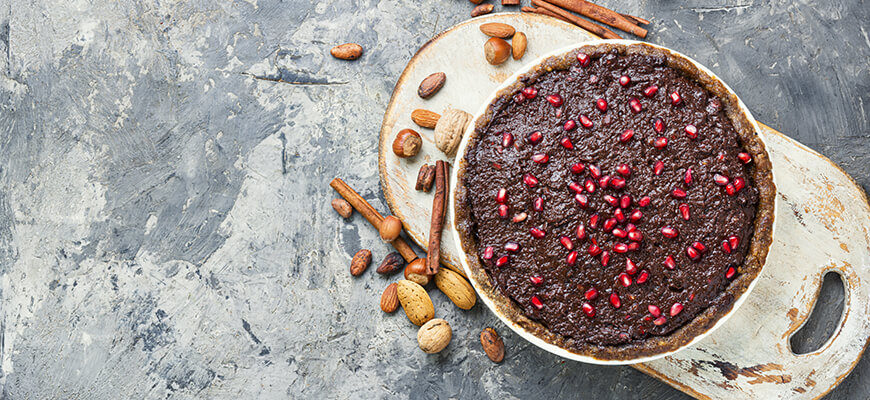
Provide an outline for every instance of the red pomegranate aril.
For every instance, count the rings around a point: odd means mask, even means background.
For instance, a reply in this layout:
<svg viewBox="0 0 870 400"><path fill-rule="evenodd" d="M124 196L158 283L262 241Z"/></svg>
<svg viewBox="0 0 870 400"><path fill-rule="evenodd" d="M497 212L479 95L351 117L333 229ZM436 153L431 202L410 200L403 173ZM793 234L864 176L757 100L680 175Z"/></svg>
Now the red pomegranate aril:
<svg viewBox="0 0 870 400"><path fill-rule="evenodd" d="M579 183L572 181L568 184L569 191L570 190L578 194L583 193L583 188Z"/></svg>
<svg viewBox="0 0 870 400"><path fill-rule="evenodd" d="M631 82L630 76L624 75L619 78L619 84L624 87L630 84Z"/></svg>
<svg viewBox="0 0 870 400"><path fill-rule="evenodd" d="M693 181L692 168L688 168L686 171L684 178L684 183L685 181L686 185L690 185Z"/></svg>
<svg viewBox="0 0 870 400"><path fill-rule="evenodd" d="M513 98L514 102L518 104L524 103L523 102L527 99L520 93L519 93L513 96Z"/></svg>
<svg viewBox="0 0 870 400"><path fill-rule="evenodd" d="M528 173L524 175L523 181L527 186L532 187L536 186L538 183L538 179L532 175Z"/></svg>
<svg viewBox="0 0 870 400"><path fill-rule="evenodd" d="M589 192L590 193L594 193L596 189L595 182L589 179L587 179L584 183L585 190Z"/></svg>
<svg viewBox="0 0 870 400"><path fill-rule="evenodd" d="M629 231L627 235L630 241L639 242L643 240L643 236L642 232L635 230L631 231Z"/></svg>
<svg viewBox="0 0 870 400"><path fill-rule="evenodd" d="M606 175L599 178L598 182L601 189L605 189L609 186L611 179L610 175Z"/></svg>
<svg viewBox="0 0 870 400"><path fill-rule="evenodd" d="M663 172L664 167L664 163L663 162L659 160L654 164L654 175L658 176L659 175Z"/></svg>
<svg viewBox="0 0 870 400"><path fill-rule="evenodd" d="M628 232L632 232L637 231L637 227L632 223L627 223L626 225L626 229Z"/></svg>
<svg viewBox="0 0 870 400"><path fill-rule="evenodd" d="M717 160L720 161L724 161L726 157L726 155L724 153L720 152L717 156Z"/></svg>
<svg viewBox="0 0 870 400"><path fill-rule="evenodd" d="M633 136L634 135L634 131L630 129L626 129L619 137L619 141L623 143L625 143L629 141Z"/></svg>
<svg viewBox="0 0 870 400"><path fill-rule="evenodd" d="M543 304L537 296L532 296L531 298L531 302L537 309L541 309L543 308Z"/></svg>
<svg viewBox="0 0 870 400"><path fill-rule="evenodd" d="M733 267L729 267L726 272L726 278L730 279L735 276L736 272L736 269Z"/></svg>
<svg viewBox="0 0 870 400"><path fill-rule="evenodd" d="M544 202L543 198L539 197L537 198L536 198L533 204L533 208L534 210L539 212L543 210L543 206Z"/></svg>
<svg viewBox="0 0 870 400"><path fill-rule="evenodd" d="M696 249L701 252L705 252L707 248L706 247L704 244L698 241L696 241L692 243L692 247Z"/></svg>
<svg viewBox="0 0 870 400"><path fill-rule="evenodd" d="M676 91L675 91L670 94L670 98L673 105L677 105L681 103L682 100L680 94Z"/></svg>
<svg viewBox="0 0 870 400"><path fill-rule="evenodd" d="M606 267L608 265L610 258L610 254L608 251L604 251L601 253L601 257L600 261L602 265Z"/></svg>
<svg viewBox="0 0 870 400"><path fill-rule="evenodd" d="M512 218L512 222L517 223L524 221L528 216L527 213L523 212L521 212L517 214Z"/></svg>
<svg viewBox="0 0 870 400"><path fill-rule="evenodd" d="M728 237L728 241L732 249L736 250L739 245L740 241L740 238L734 235Z"/></svg>
<svg viewBox="0 0 870 400"><path fill-rule="evenodd" d="M629 275L625 273L621 273L618 277L619 282L625 287L629 287L632 283L632 279Z"/></svg>
<svg viewBox="0 0 870 400"><path fill-rule="evenodd" d="M600 254L601 254L602 251L600 247L596 244L591 244L588 249L588 253L592 256L596 256Z"/></svg>
<svg viewBox="0 0 870 400"><path fill-rule="evenodd" d="M589 216L589 227L592 229L597 229L597 226L600 219L600 217L597 213Z"/></svg>
<svg viewBox="0 0 870 400"><path fill-rule="evenodd" d="M534 99L537 95L538 91L537 90L534 86L528 86L530 87L525 87L522 91L522 95L527 99Z"/></svg>
<svg viewBox="0 0 870 400"><path fill-rule="evenodd" d="M543 277L539 276L540 275L530 276L530 281L536 286L540 285L543 281Z"/></svg>
<svg viewBox="0 0 870 400"><path fill-rule="evenodd" d="M573 265L576 261L578 256L578 254L576 251L572 251L568 253L566 260L566 261L569 265Z"/></svg>
<svg viewBox="0 0 870 400"><path fill-rule="evenodd" d="M643 213L638 209L635 209L630 213L629 218L631 221L636 222L643 218Z"/></svg>
<svg viewBox="0 0 870 400"><path fill-rule="evenodd" d="M513 136L511 133L505 132L502 135L502 145L505 149L506 148L510 147L513 143Z"/></svg>
<svg viewBox="0 0 870 400"><path fill-rule="evenodd" d="M668 141L667 137L660 137L656 139L655 139L653 144L655 148L660 149L664 149L667 145Z"/></svg>
<svg viewBox="0 0 870 400"><path fill-rule="evenodd" d="M505 188L501 188L497 191L496 198L496 202L501 204L506 202L507 191Z"/></svg>
<svg viewBox="0 0 870 400"><path fill-rule="evenodd" d="M570 238L566 236L562 236L560 239L560 244L564 247L569 250L573 250L573 243Z"/></svg>
<svg viewBox="0 0 870 400"><path fill-rule="evenodd" d="M571 131L575 129L576 129L577 125L575 121L573 120L567 120L563 126L563 129L566 131Z"/></svg>
<svg viewBox="0 0 870 400"><path fill-rule="evenodd" d="M542 229L535 227L534 227L530 229L530 233L533 237L538 238L542 238L544 237L546 233Z"/></svg>
<svg viewBox="0 0 870 400"><path fill-rule="evenodd" d="M622 254L627 252L629 250L627 245L623 243L617 243L613 245L613 251L616 253Z"/></svg>
<svg viewBox="0 0 870 400"><path fill-rule="evenodd" d="M651 198L649 196L645 196L638 200L638 205L642 207L644 207L648 206L651 202Z"/></svg>
<svg viewBox="0 0 870 400"><path fill-rule="evenodd" d="M683 219L688 221L690 218L690 210L688 205L684 203L679 205L679 211Z"/></svg>
<svg viewBox="0 0 870 400"><path fill-rule="evenodd" d="M606 232L614 228L618 221L614 218L610 218L606 220L605 220L603 224L603 228Z"/></svg>
<svg viewBox="0 0 870 400"><path fill-rule="evenodd" d="M533 161L539 164L544 164L548 162L549 161L549 157L547 154L543 153L540 153L536 154L531 157L532 161Z"/></svg>
<svg viewBox="0 0 870 400"><path fill-rule="evenodd" d="M518 251L519 249L519 244L515 242L507 242L504 247L506 251L513 253Z"/></svg>
<svg viewBox="0 0 870 400"><path fill-rule="evenodd" d="M631 169L629 165L623 163L616 167L616 172L625 177L629 177L631 173Z"/></svg>
<svg viewBox="0 0 870 400"><path fill-rule="evenodd" d="M659 326L663 325L667 322L666 317L662 316L655 319L653 322L654 325Z"/></svg>
<svg viewBox="0 0 870 400"><path fill-rule="evenodd" d="M577 193L575 196L575 200L579 205L582 208L587 208L589 203L588 197L586 195Z"/></svg>
<svg viewBox="0 0 870 400"><path fill-rule="evenodd" d="M577 59L581 66L586 67L584 66L588 66L591 60L590 56L582 52L577 54Z"/></svg>
<svg viewBox="0 0 870 400"><path fill-rule="evenodd" d="M661 133L663 132L665 128L664 121L660 118L656 118L654 122L654 129L657 133Z"/></svg>
<svg viewBox="0 0 870 400"><path fill-rule="evenodd" d="M580 240L584 240L586 237L586 232L585 225L581 224L577 227L576 232L576 237Z"/></svg>
<svg viewBox="0 0 870 400"><path fill-rule="evenodd" d="M689 246L691 247L687 247L686 252L688 257L693 260L697 260L699 259L701 255L699 251L693 247Z"/></svg>
<svg viewBox="0 0 870 400"><path fill-rule="evenodd" d="M507 264L509 259L508 256L503 256L498 259L497 258L496 265L497 267L501 267Z"/></svg>
<svg viewBox="0 0 870 400"><path fill-rule="evenodd" d="M654 305L648 305L648 310L653 317L659 317L661 314L660 308L658 306Z"/></svg>
<svg viewBox="0 0 870 400"><path fill-rule="evenodd" d="M572 173L577 174L578 174L582 173L585 169L585 165L579 162L572 165L571 168Z"/></svg>
<svg viewBox="0 0 870 400"><path fill-rule="evenodd" d="M737 158L745 164L748 164L752 160L750 155L749 153L741 152L742 153L738 153Z"/></svg>
<svg viewBox="0 0 870 400"><path fill-rule="evenodd" d="M726 176L716 173L718 174L714 174L713 181L714 179L714 183L720 186L724 186L728 184L730 179Z"/></svg>
<svg viewBox="0 0 870 400"><path fill-rule="evenodd" d="M685 130L686 134L692 139L696 139L698 135L698 131L696 127L692 124L688 124L687 126L686 124Z"/></svg>
<svg viewBox="0 0 870 400"><path fill-rule="evenodd" d="M600 111L605 112L607 109L607 103L605 99L601 98L596 100L596 106Z"/></svg>
<svg viewBox="0 0 870 400"><path fill-rule="evenodd" d="M595 309L591 304L584 302L581 307L583 311L587 316L591 318L595 316Z"/></svg>
<svg viewBox="0 0 870 400"><path fill-rule="evenodd" d="M542 138L542 134L540 131L537 131L533 132L529 135L528 140L531 144L536 144L540 142Z"/></svg>
<svg viewBox="0 0 870 400"><path fill-rule="evenodd" d="M640 243L636 242L630 242L629 244L628 242L627 249L629 251L635 251L639 250L640 247Z"/></svg>
<svg viewBox="0 0 870 400"><path fill-rule="evenodd" d="M546 100L554 107L559 107L563 104L563 100L561 96L557 94L551 94L546 97Z"/></svg>
<svg viewBox="0 0 870 400"><path fill-rule="evenodd" d="M487 246L484 250L483 254L483 258L486 260L490 260L493 257L494 253L494 248L491 246Z"/></svg>
<svg viewBox="0 0 870 400"><path fill-rule="evenodd" d="M675 259L671 256L669 255L664 262L664 264L668 269L673 270L676 268L676 264Z"/></svg>
<svg viewBox="0 0 870 400"><path fill-rule="evenodd" d="M636 113L640 113L642 111L643 107L640 101L636 98L631 98L629 101L629 106L632 112Z"/></svg>
<svg viewBox="0 0 870 400"><path fill-rule="evenodd" d="M574 148L573 144L568 136L561 138L559 143L565 148L568 149L572 149Z"/></svg>
<svg viewBox="0 0 870 400"><path fill-rule="evenodd" d="M498 211L498 215L502 218L507 218L509 212L509 208L506 204L501 204L500 206L499 204L497 211Z"/></svg>
<svg viewBox="0 0 870 400"><path fill-rule="evenodd" d="M649 98L653 97L657 92L659 87L655 85L651 85L646 88L643 91L644 96L648 97Z"/></svg>
<svg viewBox="0 0 870 400"><path fill-rule="evenodd" d="M612 234L617 237L620 238L625 238L628 236L628 232L620 228L615 228L612 230Z"/></svg>
<svg viewBox="0 0 870 400"><path fill-rule="evenodd" d="M602 196L603 200L612 206L615 207L619 205L619 200L615 197L611 195L606 195Z"/></svg>
<svg viewBox="0 0 870 400"><path fill-rule="evenodd" d="M602 176L602 172L600 168L596 165L592 164L591 163L588 167L590 175L594 178L597 179L601 177Z"/></svg>
<svg viewBox="0 0 870 400"><path fill-rule="evenodd" d="M617 209L615 210L614 211L614 217L617 221L621 223L625 221L626 217L624 211L621 209Z"/></svg>
<svg viewBox="0 0 870 400"><path fill-rule="evenodd" d="M745 180L741 177L735 177L733 180L733 184L736 191L740 191L741 189L745 187Z"/></svg>
<svg viewBox="0 0 870 400"><path fill-rule="evenodd" d="M674 303L671 307L669 313L671 317L678 315L683 309L683 305L679 303Z"/></svg>
<svg viewBox="0 0 870 400"><path fill-rule="evenodd" d="M597 298L599 293L598 292L594 287L587 290L584 295L585 299L589 300L593 300Z"/></svg>
<svg viewBox="0 0 870 400"><path fill-rule="evenodd" d="M672 197L679 199L682 199L687 197L687 192L680 188L674 188L672 192Z"/></svg>
<svg viewBox="0 0 870 400"><path fill-rule="evenodd" d="M667 238L675 238L678 236L678 232L675 228L668 226L663 226L661 229L661 234Z"/></svg>
<svg viewBox="0 0 870 400"><path fill-rule="evenodd" d="M723 251L724 251L728 254L732 253L732 249L729 242L727 240L723 240L721 244Z"/></svg>
<svg viewBox="0 0 870 400"><path fill-rule="evenodd" d="M737 191L736 190L735 186L732 184L730 183L725 186L725 190L728 195L731 196L735 195Z"/></svg>
<svg viewBox="0 0 870 400"><path fill-rule="evenodd" d="M620 189L624 188L626 184L626 180L624 178L620 177L612 177L610 181L610 186L614 188L615 189Z"/></svg>
<svg viewBox="0 0 870 400"><path fill-rule="evenodd" d="M593 122L585 115L580 115L579 117L579 121L580 123L583 127L588 129L593 127Z"/></svg>
<svg viewBox="0 0 870 400"><path fill-rule="evenodd" d="M634 275L637 271L637 267L635 263L630 259L626 257L626 271L624 271L630 275Z"/></svg>
<svg viewBox="0 0 870 400"><path fill-rule="evenodd" d="M614 308L620 308L621 304L621 301L617 293L616 294L615 292L610 294L609 300L611 304Z"/></svg>
<svg viewBox="0 0 870 400"><path fill-rule="evenodd" d="M638 276L636 280L637 285L638 284L642 284L646 282L648 280L649 276L649 272L645 270L642 270Z"/></svg>

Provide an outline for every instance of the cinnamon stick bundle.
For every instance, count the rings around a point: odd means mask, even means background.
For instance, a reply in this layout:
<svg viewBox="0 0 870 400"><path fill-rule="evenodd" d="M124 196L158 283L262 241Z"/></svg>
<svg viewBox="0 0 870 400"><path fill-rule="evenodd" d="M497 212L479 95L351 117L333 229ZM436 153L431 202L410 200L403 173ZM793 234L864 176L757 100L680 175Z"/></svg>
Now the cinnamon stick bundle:
<svg viewBox="0 0 870 400"><path fill-rule="evenodd" d="M440 160L436 162L435 188L431 218L430 230L427 259L427 275L434 275L439 271L440 260L441 240L448 197L447 183L448 179L447 162Z"/></svg>
<svg viewBox="0 0 870 400"><path fill-rule="evenodd" d="M621 37L612 31L606 28L579 17L557 6L542 0L532 0L532 4L536 6L547 10L564 18L586 30L598 36L609 39L621 39Z"/></svg>
<svg viewBox="0 0 870 400"><path fill-rule="evenodd" d="M624 31L631 33L642 38L646 37L647 31L616 12L589 2L585 0L547 0L552 4L577 13L594 20Z"/></svg>

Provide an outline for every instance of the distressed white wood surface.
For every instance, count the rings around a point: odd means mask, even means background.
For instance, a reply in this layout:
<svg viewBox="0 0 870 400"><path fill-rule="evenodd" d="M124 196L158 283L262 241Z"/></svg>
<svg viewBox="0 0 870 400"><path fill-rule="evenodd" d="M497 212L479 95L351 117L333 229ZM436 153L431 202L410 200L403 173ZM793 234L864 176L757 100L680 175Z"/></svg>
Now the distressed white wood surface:
<svg viewBox="0 0 870 400"><path fill-rule="evenodd" d="M845 173L825 158L769 128L761 127L773 161L778 186L776 226L774 240L766 267L749 298L727 323L698 344L671 356L635 367L670 384L676 388L699 398L818 398L828 392L848 374L860 358L870 336L870 279L870 207L864 194ZM553 19L527 14L497 14L471 20L456 26L435 38L418 52L400 78L384 118L380 140L380 168L382 188L393 213L401 218L410 237L425 248L429 225L432 195L414 191L414 183L420 165L447 158L435 148L431 130L416 128L409 116L412 109L425 108L440 113L446 105L474 113L494 88L526 62L552 50L595 37L580 29ZM823 276L828 271L835 271L843 277L846 292L844 314L833 337L816 352L797 356L790 351L789 339L808 317L816 300ZM522 61L511 60L498 67L489 66L483 58L482 45L487 38L477 30L481 23L494 21L509 23L529 35L529 50ZM400 160L391 153L390 146L396 133L407 126L419 131L424 139L423 151L413 160ZM417 85L428 74L439 71L447 72L447 85L428 101L416 96ZM447 264L458 265L452 235L445 233L442 253Z"/></svg>

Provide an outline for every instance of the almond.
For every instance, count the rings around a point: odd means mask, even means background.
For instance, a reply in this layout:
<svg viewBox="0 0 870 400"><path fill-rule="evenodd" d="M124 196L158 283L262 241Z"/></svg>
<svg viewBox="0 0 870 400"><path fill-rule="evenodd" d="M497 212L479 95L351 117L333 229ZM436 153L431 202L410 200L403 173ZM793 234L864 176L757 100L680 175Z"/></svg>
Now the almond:
<svg viewBox="0 0 870 400"><path fill-rule="evenodd" d="M395 311L398 307L399 303L397 291L398 286L396 283L392 283L386 287L381 297L380 304L381 309L386 313L391 313Z"/></svg>
<svg viewBox="0 0 870 400"><path fill-rule="evenodd" d="M397 284L397 293L398 299L409 320L417 326L421 326L433 318L434 318L434 307L428 294L422 286L410 280L400 280Z"/></svg>
<svg viewBox="0 0 870 400"><path fill-rule="evenodd" d="M442 88L446 81L446 74L443 72L438 72L430 75L423 80L418 88L418 96L425 99L430 97L436 93Z"/></svg>
<svg viewBox="0 0 870 400"><path fill-rule="evenodd" d="M418 331L417 337L419 348L428 354L434 354L440 352L448 345L452 338L452 330L449 324L444 319L432 319L424 324Z"/></svg>
<svg viewBox="0 0 870 400"><path fill-rule="evenodd" d="M481 25L480 28L481 32L488 36L492 37L503 38L509 38L514 35L515 29L511 26L507 24L494 22L492 23L486 23Z"/></svg>
<svg viewBox="0 0 870 400"><path fill-rule="evenodd" d="M437 123L441 116L437 113L428 110L422 109L415 109L411 114L411 118L414 123L423 128L434 129Z"/></svg>
<svg viewBox="0 0 870 400"><path fill-rule="evenodd" d="M495 5L489 4L483 4L476 6L471 12L471 17L476 17L482 15L488 14L489 13L493 10L494 6Z"/></svg>
<svg viewBox="0 0 870 400"><path fill-rule="evenodd" d="M476 295L472 286L464 278L454 271L442 267L434 277L435 284L456 306L462 309L467 310L473 307L476 302Z"/></svg>
<svg viewBox="0 0 870 400"><path fill-rule="evenodd" d="M330 52L333 56L340 59L349 60L354 60L360 57L363 51L363 47L358 44L354 43L347 43L345 44L339 45L332 48Z"/></svg>
<svg viewBox="0 0 870 400"><path fill-rule="evenodd" d="M526 35L522 32L518 32L513 38L511 43L512 47L512 56L514 60L518 60L522 58L526 50L527 44L527 39Z"/></svg>
<svg viewBox="0 0 870 400"><path fill-rule="evenodd" d="M361 275L368 267L371 262L372 254L370 250L364 249L357 252L352 259L350 269L351 274L355 276Z"/></svg>
<svg viewBox="0 0 870 400"><path fill-rule="evenodd" d="M499 363L503 360L505 352L503 341L494 329L490 327L487 327L481 332L480 339L484 351L491 360L495 363Z"/></svg>

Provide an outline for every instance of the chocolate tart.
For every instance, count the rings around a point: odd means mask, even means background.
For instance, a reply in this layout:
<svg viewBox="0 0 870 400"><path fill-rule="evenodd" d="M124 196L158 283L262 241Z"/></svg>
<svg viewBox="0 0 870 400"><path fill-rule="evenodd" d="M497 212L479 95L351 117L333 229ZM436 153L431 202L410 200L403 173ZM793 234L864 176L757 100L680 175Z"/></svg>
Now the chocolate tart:
<svg viewBox="0 0 870 400"><path fill-rule="evenodd" d="M476 118L462 142L455 172L452 212L466 270L485 302L515 329L552 351L583 361L611 363L641 362L667 355L703 337L743 301L763 266L773 235L775 189L771 165L755 121L733 92L708 70L684 56L660 47L630 41L595 41L539 60L502 86Z"/></svg>

